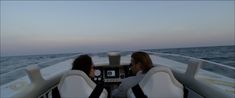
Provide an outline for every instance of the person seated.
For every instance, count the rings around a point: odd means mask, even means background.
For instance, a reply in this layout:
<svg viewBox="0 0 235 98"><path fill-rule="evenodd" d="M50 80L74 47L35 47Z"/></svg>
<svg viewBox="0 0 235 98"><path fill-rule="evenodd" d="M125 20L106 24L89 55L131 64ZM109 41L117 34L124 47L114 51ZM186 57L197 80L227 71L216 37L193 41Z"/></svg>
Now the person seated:
<svg viewBox="0 0 235 98"><path fill-rule="evenodd" d="M91 79L95 77L93 63L91 57L87 55L81 55L77 58L76 58L72 64L72 70L64 74L58 86L60 97L63 98L73 97L74 98L82 98L86 97L93 98L107 98L108 93L107 92L103 87L102 85L96 85ZM58 96L57 98L59 98Z"/></svg>
<svg viewBox="0 0 235 98"><path fill-rule="evenodd" d="M182 84L175 78L170 68L163 66L156 66L158 67L154 67L149 70L144 77L138 84L133 87L129 89L127 94L128 98L184 98L184 88ZM187 96L186 94L185 96Z"/></svg>
<svg viewBox="0 0 235 98"><path fill-rule="evenodd" d="M88 55L80 55L80 56L76 58L72 64L72 70L80 70L86 73L90 78L94 78L95 74L94 73L94 69L92 60L90 56Z"/></svg>
<svg viewBox="0 0 235 98"><path fill-rule="evenodd" d="M136 76L133 76L126 78L121 81L121 83L118 88L114 89L112 92L112 97L115 98L125 98L127 97L127 93L128 89L134 86L140 82L143 78L146 72L147 73L153 66L153 65L152 61L150 57L146 52L138 51L139 52L134 52L131 56L131 69L132 73Z"/></svg>

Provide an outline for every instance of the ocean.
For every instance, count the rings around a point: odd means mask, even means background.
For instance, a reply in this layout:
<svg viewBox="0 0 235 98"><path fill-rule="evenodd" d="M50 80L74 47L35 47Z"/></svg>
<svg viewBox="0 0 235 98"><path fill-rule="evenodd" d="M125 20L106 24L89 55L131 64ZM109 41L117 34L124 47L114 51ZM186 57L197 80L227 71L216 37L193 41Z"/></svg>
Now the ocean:
<svg viewBox="0 0 235 98"><path fill-rule="evenodd" d="M1 57L0 62L0 78L1 82L0 85L2 85L9 82L21 77L25 76L27 74L24 72L24 68L30 65L37 65L41 68L44 68L62 61L76 57L80 53L72 53L68 54L57 54L37 55L17 56ZM182 48L161 49L147 49L147 51L163 53L168 53L179 54L207 60L226 65L233 67L235 67L235 45L231 45L233 46L220 46L202 47ZM103 57L107 55L106 53L99 53L95 54L91 54L93 55L97 55L101 57ZM125 51L127 52L122 52L121 55L123 55L127 54L132 51ZM210 70L217 70L219 69L215 67L211 67Z"/></svg>

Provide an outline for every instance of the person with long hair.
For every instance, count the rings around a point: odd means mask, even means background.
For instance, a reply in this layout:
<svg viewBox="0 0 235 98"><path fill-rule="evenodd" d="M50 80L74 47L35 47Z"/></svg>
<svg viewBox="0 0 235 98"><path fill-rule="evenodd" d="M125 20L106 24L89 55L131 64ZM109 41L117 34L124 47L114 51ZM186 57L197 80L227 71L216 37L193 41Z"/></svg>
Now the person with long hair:
<svg viewBox="0 0 235 98"><path fill-rule="evenodd" d="M72 70L80 70L87 74L90 78L93 78L94 76L94 72L93 63L91 57L88 55L81 55L75 59L72 64Z"/></svg>
<svg viewBox="0 0 235 98"><path fill-rule="evenodd" d="M139 52L134 52L131 56L131 69L132 73L136 76L129 77L125 79L124 78L118 88L117 88L112 91L112 94L113 98L125 98L127 97L127 93L128 89L134 86L140 82L143 78L146 72L147 73L153 66L153 65L152 61L150 57L146 52L138 51Z"/></svg>

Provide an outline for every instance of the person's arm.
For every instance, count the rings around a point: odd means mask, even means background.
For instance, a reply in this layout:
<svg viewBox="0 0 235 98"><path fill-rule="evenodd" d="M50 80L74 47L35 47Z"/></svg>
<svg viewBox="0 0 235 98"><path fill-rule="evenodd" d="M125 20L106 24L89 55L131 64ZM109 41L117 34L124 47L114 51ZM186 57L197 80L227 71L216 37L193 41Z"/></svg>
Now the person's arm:
<svg viewBox="0 0 235 98"><path fill-rule="evenodd" d="M127 97L127 93L128 89L132 87L138 83L139 83L140 79L138 79L143 77L137 76L131 76L133 77L129 77L127 78L122 80L122 83L119 85L120 86L112 91L112 96L115 98L126 98Z"/></svg>
<svg viewBox="0 0 235 98"><path fill-rule="evenodd" d="M119 85L119 87L113 90L112 93L112 97L115 98L125 98L126 96L126 90L124 90L129 88L126 88L125 84L126 85L127 85L125 81L121 81L123 82Z"/></svg>

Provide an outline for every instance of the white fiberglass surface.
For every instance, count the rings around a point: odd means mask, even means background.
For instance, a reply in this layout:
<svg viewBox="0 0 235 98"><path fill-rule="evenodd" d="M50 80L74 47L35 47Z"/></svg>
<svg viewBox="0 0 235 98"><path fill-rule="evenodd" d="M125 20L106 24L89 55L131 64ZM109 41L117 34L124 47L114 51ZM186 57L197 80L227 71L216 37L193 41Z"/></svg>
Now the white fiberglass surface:
<svg viewBox="0 0 235 98"><path fill-rule="evenodd" d="M108 57L108 56L101 57L97 55L94 55L93 57L92 55L92 59L95 66L104 65L105 65L109 64Z"/></svg>
<svg viewBox="0 0 235 98"><path fill-rule="evenodd" d="M197 80L208 84L214 87L223 91L234 98L235 96L235 79L228 77L212 72L201 69L199 69L199 70L195 77L196 79Z"/></svg>
<svg viewBox="0 0 235 98"><path fill-rule="evenodd" d="M200 69L196 77L196 79L198 79L200 81L206 82L220 89L221 89L229 94L234 95L234 79L230 78L211 72L201 69ZM19 91L26 86L30 84L30 81L28 77L26 76L1 86L1 97L10 97L15 94ZM73 59L69 59L69 60L64 61L47 67L40 70L44 79L48 79L56 75L64 72L71 69ZM186 70L187 66L187 64L166 58L154 55L150 55L150 56L152 60L155 65L159 65L166 66L172 69L172 70L176 70L182 72L183 74ZM92 60L93 60L95 66L102 65L106 65L109 63L108 58L108 56L92 56ZM129 53L128 55L122 56L121 57L121 64L129 64L130 62L131 56Z"/></svg>
<svg viewBox="0 0 235 98"><path fill-rule="evenodd" d="M0 97L3 98L8 98L14 95L25 87L29 85L30 83L30 81L28 77L26 76L23 77L14 81L12 81L6 84L1 86L0 88L1 92Z"/></svg>
<svg viewBox="0 0 235 98"><path fill-rule="evenodd" d="M27 75L25 76L24 76L20 78L5 84L0 87L1 88L1 92L0 97L3 98L8 98L14 95L18 92L24 89L24 87L25 87L29 86L30 82L30 81ZM41 73L43 78L46 79L48 79L54 76L69 70L72 68L72 63L74 59L71 59L61 62L58 63L41 69L40 70ZM93 60L95 66L103 65L108 64L108 57L102 57L96 56L92 56L92 60Z"/></svg>
<svg viewBox="0 0 235 98"><path fill-rule="evenodd" d="M233 75L230 75L234 73L234 69L230 69L230 67L226 67L226 65L220 66L223 64L218 64L216 63L203 60L201 61L203 62L202 64L195 76L196 80L200 81L218 89L224 92L233 97L235 97L235 80ZM169 67L173 70L176 70L181 72L186 71L188 65L187 64L182 62L182 59L178 61L176 60L182 57L179 56L173 58L177 58L172 60L167 57L168 58L162 57L160 57L156 56L156 61L153 61L157 64ZM211 70L205 69L208 67L210 68L213 67L213 70ZM189 63L188 60L186 60L184 61ZM183 59L187 59L187 58L185 58ZM183 57L185 56L181 56ZM216 69L217 68L219 69Z"/></svg>
<svg viewBox="0 0 235 98"><path fill-rule="evenodd" d="M30 85L30 81L28 77L29 76L25 76L23 77L18 79L10 82L6 84L1 86L1 98L6 98L10 97L14 95L18 92L20 91L29 85ZM71 64L73 60L74 59L70 59L56 64L54 65L49 66L40 70L41 73L43 78L46 79L48 79L56 75L64 72L70 69L71 69Z"/></svg>
<svg viewBox="0 0 235 98"><path fill-rule="evenodd" d="M185 73L187 68L187 64L179 62L169 59L154 55L150 55L151 58L154 64L157 65L166 66L170 68L178 71L182 73Z"/></svg>

